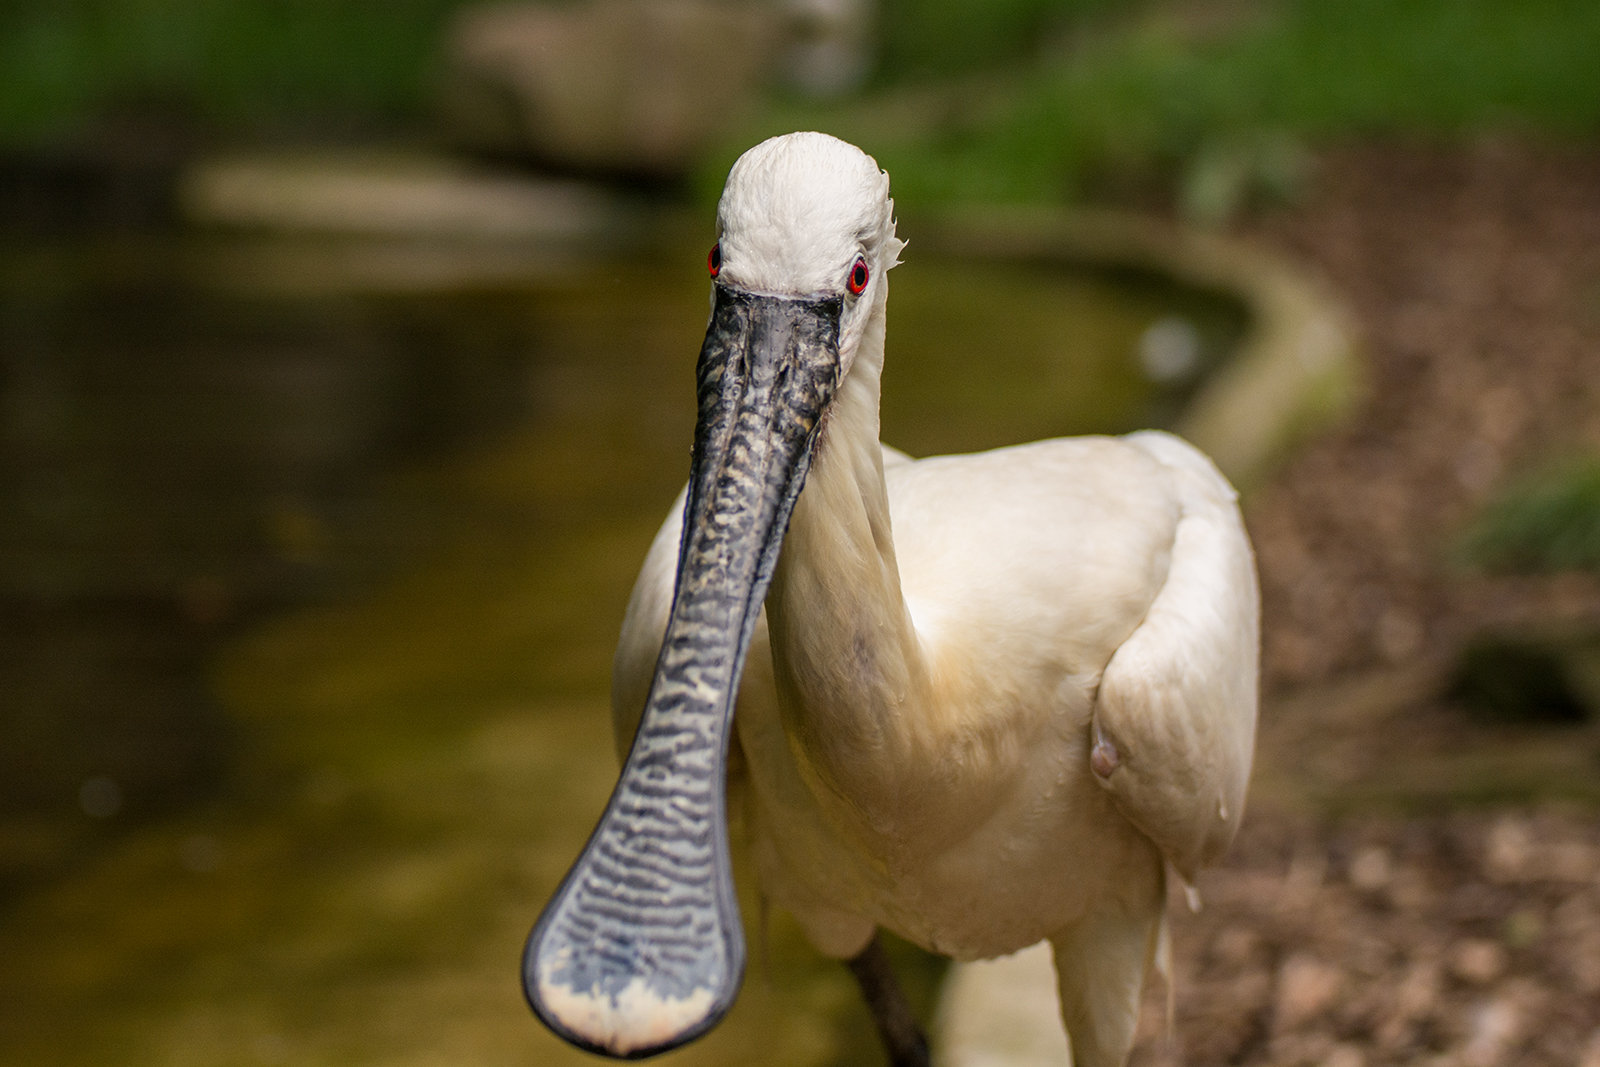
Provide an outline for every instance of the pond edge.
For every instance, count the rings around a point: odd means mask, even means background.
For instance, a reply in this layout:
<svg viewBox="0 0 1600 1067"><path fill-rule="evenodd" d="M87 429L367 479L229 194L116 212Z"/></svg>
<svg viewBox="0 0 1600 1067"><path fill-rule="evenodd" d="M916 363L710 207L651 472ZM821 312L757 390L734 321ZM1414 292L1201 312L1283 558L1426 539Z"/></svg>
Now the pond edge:
<svg viewBox="0 0 1600 1067"><path fill-rule="evenodd" d="M1201 389L1175 426L1176 432L1207 453L1242 494L1260 487L1299 442L1349 411L1361 392L1360 344L1354 320L1328 284L1308 269L1242 239L1122 212L988 209L917 220L916 242L942 253L1050 262L1079 267L1135 269L1238 300L1246 309L1250 324L1237 352Z"/></svg>

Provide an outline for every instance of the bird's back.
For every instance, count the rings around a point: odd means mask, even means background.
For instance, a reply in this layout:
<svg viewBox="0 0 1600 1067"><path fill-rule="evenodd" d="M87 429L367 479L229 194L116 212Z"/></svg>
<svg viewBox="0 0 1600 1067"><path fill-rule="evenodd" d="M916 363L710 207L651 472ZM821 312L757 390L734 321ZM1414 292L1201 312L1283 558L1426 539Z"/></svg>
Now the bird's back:
<svg viewBox="0 0 1600 1067"><path fill-rule="evenodd" d="M1165 578L1181 504L1169 469L1122 438L1080 437L1051 440L969 455L930 458L886 471L896 550L903 590L925 648L951 670L979 669L999 656L1012 661L1024 656L1041 668L1096 675L1144 616Z"/></svg>

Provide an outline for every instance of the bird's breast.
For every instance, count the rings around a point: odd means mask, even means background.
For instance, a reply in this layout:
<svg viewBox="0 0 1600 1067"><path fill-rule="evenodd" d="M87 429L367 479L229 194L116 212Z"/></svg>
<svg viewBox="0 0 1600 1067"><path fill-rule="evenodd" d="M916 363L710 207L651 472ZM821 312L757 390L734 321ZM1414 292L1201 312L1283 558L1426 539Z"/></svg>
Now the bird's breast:
<svg viewBox="0 0 1600 1067"><path fill-rule="evenodd" d="M1148 866L1147 845L1088 777L1089 723L1101 674L1117 647L1137 628L1165 579L1179 511L1166 472L1149 457L1119 441L1091 437L897 466L887 471L901 607L914 643L915 670L904 669L889 621L853 614L863 582L839 584L835 572L788 557L778 605L770 599L772 698L741 703L739 724L773 859L772 881L804 885L799 897L840 902L939 951L966 956L994 954L1028 944L1081 910L1094 887L1128 855Z"/></svg>

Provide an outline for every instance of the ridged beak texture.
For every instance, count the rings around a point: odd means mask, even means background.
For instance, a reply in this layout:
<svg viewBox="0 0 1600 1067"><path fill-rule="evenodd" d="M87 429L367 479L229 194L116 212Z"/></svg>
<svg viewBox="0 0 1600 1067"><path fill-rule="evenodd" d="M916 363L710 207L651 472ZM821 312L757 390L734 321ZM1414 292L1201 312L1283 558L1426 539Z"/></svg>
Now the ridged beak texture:
<svg viewBox="0 0 1600 1067"><path fill-rule="evenodd" d="M533 1011L556 1033L579 1047L615 1057L638 1058L669 1050L706 1032L731 1006L742 979L745 947L728 854L725 785L733 710L744 661L794 505L805 479L821 416L839 383L841 297L801 299L754 295L719 284L697 371L699 413L673 606L643 717L616 789L591 839L532 931L524 957L523 986Z"/></svg>

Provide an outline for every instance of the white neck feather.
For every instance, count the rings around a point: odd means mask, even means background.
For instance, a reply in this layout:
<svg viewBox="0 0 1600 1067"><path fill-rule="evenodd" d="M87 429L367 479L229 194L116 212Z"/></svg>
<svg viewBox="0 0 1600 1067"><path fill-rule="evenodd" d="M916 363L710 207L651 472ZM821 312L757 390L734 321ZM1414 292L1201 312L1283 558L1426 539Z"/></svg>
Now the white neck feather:
<svg viewBox="0 0 1600 1067"><path fill-rule="evenodd" d="M879 441L879 387L883 358L886 287L881 287L848 372L827 413L804 490L797 501L767 601L775 675L785 727L810 771L831 791L866 816L874 832L892 834L891 820L905 797L895 769L919 766L913 757L930 688L924 656L901 591Z"/></svg>

